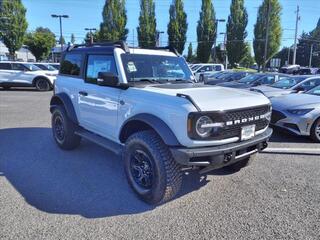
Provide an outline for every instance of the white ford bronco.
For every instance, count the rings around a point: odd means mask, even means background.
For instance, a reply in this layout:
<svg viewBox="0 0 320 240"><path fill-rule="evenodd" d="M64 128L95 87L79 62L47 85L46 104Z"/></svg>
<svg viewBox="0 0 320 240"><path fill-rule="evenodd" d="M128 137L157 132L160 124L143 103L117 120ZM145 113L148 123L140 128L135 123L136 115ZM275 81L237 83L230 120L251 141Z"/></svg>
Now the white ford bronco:
<svg viewBox="0 0 320 240"><path fill-rule="evenodd" d="M62 56L60 72L55 83L54 92L50 105L53 135L56 142L62 149L70 150L78 146L82 138L92 141L122 156L128 181L135 193L147 203L156 204L165 202L173 198L179 190L182 180L182 169L197 168L203 173L219 168L227 167L236 171L250 163L251 156L267 147L267 142L273 131L268 127L271 115L271 106L269 100L259 93L194 83L194 77L183 57L180 57L172 48L150 49L129 48L121 42L88 45L77 45L69 48Z"/></svg>

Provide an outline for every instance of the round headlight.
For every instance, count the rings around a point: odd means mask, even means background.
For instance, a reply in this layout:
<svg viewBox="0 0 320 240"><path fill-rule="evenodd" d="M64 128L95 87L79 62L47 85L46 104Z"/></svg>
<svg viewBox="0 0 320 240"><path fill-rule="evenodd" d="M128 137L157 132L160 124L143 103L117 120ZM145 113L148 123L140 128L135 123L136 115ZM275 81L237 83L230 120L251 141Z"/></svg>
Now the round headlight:
<svg viewBox="0 0 320 240"><path fill-rule="evenodd" d="M203 138L210 136L210 134L213 128L212 126L209 126L213 123L211 119L207 116L201 116L196 122L196 131L199 136Z"/></svg>

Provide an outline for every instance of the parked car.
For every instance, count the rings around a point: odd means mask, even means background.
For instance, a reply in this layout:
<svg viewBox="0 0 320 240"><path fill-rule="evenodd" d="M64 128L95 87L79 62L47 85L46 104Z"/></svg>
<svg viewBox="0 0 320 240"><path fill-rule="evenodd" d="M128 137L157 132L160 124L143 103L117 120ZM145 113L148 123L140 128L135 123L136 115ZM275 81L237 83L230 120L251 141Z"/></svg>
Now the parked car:
<svg viewBox="0 0 320 240"><path fill-rule="evenodd" d="M281 67L279 71L280 73L291 74L296 74L298 73L300 69L300 65L286 65L288 66Z"/></svg>
<svg viewBox="0 0 320 240"><path fill-rule="evenodd" d="M216 79L220 76L222 76L222 75L230 73L232 71L218 71L220 72L216 72L208 74L209 75L204 75L204 81L202 82L207 83L209 81Z"/></svg>
<svg viewBox="0 0 320 240"><path fill-rule="evenodd" d="M54 73L58 74L59 70L58 70L54 67L48 63L34 63L32 64L38 67L42 70L54 72Z"/></svg>
<svg viewBox="0 0 320 240"><path fill-rule="evenodd" d="M297 135L306 136L310 136L315 142L320 142L320 85L310 90L305 93L299 94L292 94L284 96L276 97L271 99L273 109L272 114L272 118L271 122L276 126L283 128Z"/></svg>
<svg viewBox="0 0 320 240"><path fill-rule="evenodd" d="M293 93L300 93L305 92L319 85L320 85L320 75L319 77L311 76L289 76L291 77L286 77L273 84L269 86L260 86L252 88L251 89L252 91L256 91L262 93L269 98L285 95Z"/></svg>
<svg viewBox="0 0 320 240"><path fill-rule="evenodd" d="M297 72L296 74L299 75L313 75L317 74L318 70L318 68L313 68L301 67Z"/></svg>
<svg viewBox="0 0 320 240"><path fill-rule="evenodd" d="M204 78L206 74L207 75L217 72L222 71L224 71L224 66L221 64L202 64L201 67L198 68L193 72L197 81L202 82L204 82Z"/></svg>
<svg viewBox="0 0 320 240"><path fill-rule="evenodd" d="M50 63L48 64L58 70L60 70L60 63Z"/></svg>
<svg viewBox="0 0 320 240"><path fill-rule="evenodd" d="M251 74L239 80L235 81L218 84L220 86L235 88L249 88L262 85L268 85L272 84L276 82L287 75L276 73L254 73L256 74Z"/></svg>
<svg viewBox="0 0 320 240"><path fill-rule="evenodd" d="M182 181L182 167L200 167L202 174L217 168L226 167L237 171L251 162L251 156L267 147L267 142L273 131L268 127L271 115L271 105L269 100L261 94L241 90L201 85L193 83L193 75L183 58L179 57L174 50L169 47L165 50L131 49L123 42L95 44L89 47L84 45L70 47L62 56L60 73L55 84L55 91L50 103L50 110L52 114L52 128L54 140L60 148L70 150L78 147L82 138L90 140L122 156L128 181L134 192L147 203L154 204L166 202L173 198L179 191ZM184 75L181 79L168 78L168 64L177 66Z"/></svg>
<svg viewBox="0 0 320 240"><path fill-rule="evenodd" d="M12 87L36 87L37 90L42 91L48 91L52 89L57 74L49 71L45 71L30 63L5 61L7 62L0 62L0 87L5 88L3 89L8 89Z"/></svg>
<svg viewBox="0 0 320 240"><path fill-rule="evenodd" d="M230 71L232 72L225 72L225 74L217 76L216 78L210 79L207 80L206 84L212 85L216 85L222 83L228 82L235 81L239 80L247 76L252 74L253 73L242 71L234 72Z"/></svg>

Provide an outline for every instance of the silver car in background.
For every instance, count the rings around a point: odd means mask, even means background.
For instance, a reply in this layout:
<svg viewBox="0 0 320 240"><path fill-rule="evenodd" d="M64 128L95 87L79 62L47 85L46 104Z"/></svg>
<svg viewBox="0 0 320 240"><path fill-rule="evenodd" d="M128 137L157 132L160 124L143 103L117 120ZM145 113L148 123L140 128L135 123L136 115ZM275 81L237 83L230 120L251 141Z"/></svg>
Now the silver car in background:
<svg viewBox="0 0 320 240"><path fill-rule="evenodd" d="M295 134L303 136L310 136L315 142L320 142L320 86L312 89L305 93L299 94L292 94L284 96L276 97L271 99L273 109L272 113L271 124L285 129Z"/></svg>
<svg viewBox="0 0 320 240"><path fill-rule="evenodd" d="M320 76L291 76L283 78L282 79L273 84L266 86L260 86L251 88L250 90L259 92L263 94L269 98L285 95L293 93L300 93L305 92L319 85L320 85Z"/></svg>

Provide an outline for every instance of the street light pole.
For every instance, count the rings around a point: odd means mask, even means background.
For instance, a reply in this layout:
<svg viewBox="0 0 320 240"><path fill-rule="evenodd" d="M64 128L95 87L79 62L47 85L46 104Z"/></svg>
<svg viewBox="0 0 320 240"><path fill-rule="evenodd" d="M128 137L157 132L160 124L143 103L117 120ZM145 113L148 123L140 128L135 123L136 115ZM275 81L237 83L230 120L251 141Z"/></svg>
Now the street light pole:
<svg viewBox="0 0 320 240"><path fill-rule="evenodd" d="M216 35L214 43L214 50L213 54L214 52L214 57L213 57L216 62L217 62L216 59L217 61L216 56L216 48L218 33L218 23L220 22L224 22L227 20L223 19L216 19L215 22L216 31Z"/></svg>
<svg viewBox="0 0 320 240"><path fill-rule="evenodd" d="M55 18L59 18L60 28L60 39L61 51L62 54L63 50L63 45L62 38L63 40L62 27L62 18L69 18L69 16L67 15L60 15L52 14L51 17Z"/></svg>
<svg viewBox="0 0 320 240"><path fill-rule="evenodd" d="M309 63L309 68L311 68L312 67L312 63L313 51L314 44L311 44L310 54Z"/></svg>
<svg viewBox="0 0 320 240"><path fill-rule="evenodd" d="M96 31L98 29L94 28L85 28L86 31L89 31L90 37L90 44L93 44L94 40L93 38L93 34L92 31Z"/></svg>
<svg viewBox="0 0 320 240"><path fill-rule="evenodd" d="M300 6L297 6L296 15L296 20L295 33L294 46L293 61L293 65L297 64L296 63L296 59L297 45L298 29L298 23L300 19L299 10L300 12L299 7Z"/></svg>
<svg viewBox="0 0 320 240"><path fill-rule="evenodd" d="M222 35L224 35L224 41L225 55L225 70L228 70L228 58L227 49L226 47L228 39L227 38L227 32L223 33L219 33Z"/></svg>

